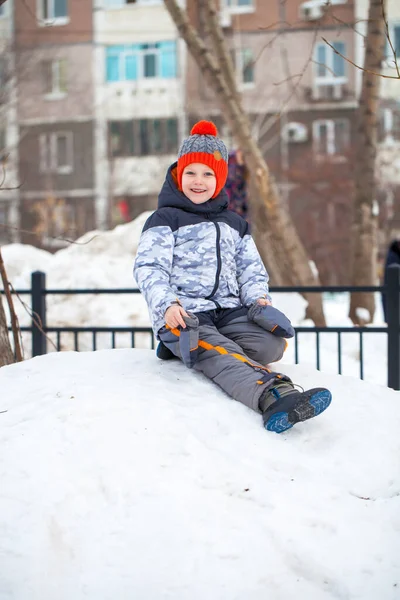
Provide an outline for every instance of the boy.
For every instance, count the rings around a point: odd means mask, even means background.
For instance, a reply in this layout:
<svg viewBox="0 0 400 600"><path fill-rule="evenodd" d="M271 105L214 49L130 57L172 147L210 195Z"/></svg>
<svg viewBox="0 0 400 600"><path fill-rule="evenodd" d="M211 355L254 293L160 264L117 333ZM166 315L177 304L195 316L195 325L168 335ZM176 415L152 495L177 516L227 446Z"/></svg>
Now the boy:
<svg viewBox="0 0 400 600"><path fill-rule="evenodd" d="M170 167L158 200L158 209L147 220L140 239L134 269L135 279L147 302L155 334L161 342L159 357L176 356L212 380L230 396L262 414L265 428L280 433L297 423L318 415L330 405L331 393L322 387L299 392L287 376L269 370L266 365L281 359L286 346L285 337L292 337L294 332L287 318L272 306L268 285L268 276L244 219L227 209L227 196L223 189L228 173L228 152L213 123L201 120L192 128L190 137L184 140L179 151L178 161Z"/></svg>

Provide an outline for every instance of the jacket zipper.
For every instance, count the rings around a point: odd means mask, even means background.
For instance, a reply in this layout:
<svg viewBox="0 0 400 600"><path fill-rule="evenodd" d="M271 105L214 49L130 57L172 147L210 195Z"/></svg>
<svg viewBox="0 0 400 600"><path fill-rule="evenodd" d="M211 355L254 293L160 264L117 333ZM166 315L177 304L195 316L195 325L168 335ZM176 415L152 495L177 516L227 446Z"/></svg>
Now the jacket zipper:
<svg viewBox="0 0 400 600"><path fill-rule="evenodd" d="M221 263L220 240L221 234L219 224L215 222L214 223L216 230L216 243L217 263L217 267L214 287L210 295L206 296L205 300L206 299L210 301L217 290L219 286L219 278L221 270L222 263ZM217 306L219 306L217 302Z"/></svg>

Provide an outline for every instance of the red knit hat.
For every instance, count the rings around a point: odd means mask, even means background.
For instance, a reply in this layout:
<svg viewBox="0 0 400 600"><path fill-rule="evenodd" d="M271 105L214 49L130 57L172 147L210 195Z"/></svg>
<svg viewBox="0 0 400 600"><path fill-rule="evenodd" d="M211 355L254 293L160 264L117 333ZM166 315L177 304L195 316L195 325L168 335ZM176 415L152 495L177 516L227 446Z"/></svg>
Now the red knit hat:
<svg viewBox="0 0 400 600"><path fill-rule="evenodd" d="M184 168L192 163L201 163L207 165L215 172L216 180L216 188L212 198L216 197L225 185L228 173L228 151L223 141L217 137L218 133L217 128L213 122L202 120L195 124L191 130L191 135L183 141L178 154L177 176L180 189L182 189L182 176Z"/></svg>

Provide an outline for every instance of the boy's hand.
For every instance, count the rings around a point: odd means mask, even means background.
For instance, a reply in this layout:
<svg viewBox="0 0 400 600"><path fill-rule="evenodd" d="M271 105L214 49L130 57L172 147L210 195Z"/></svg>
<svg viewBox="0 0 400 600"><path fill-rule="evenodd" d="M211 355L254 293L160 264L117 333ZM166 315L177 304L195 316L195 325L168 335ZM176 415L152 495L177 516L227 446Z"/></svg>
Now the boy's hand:
<svg viewBox="0 0 400 600"><path fill-rule="evenodd" d="M261 305L272 305L272 303L268 300L265 298L259 298L257 301L258 304Z"/></svg>
<svg viewBox="0 0 400 600"><path fill-rule="evenodd" d="M186 312L183 307L177 304L173 304L166 310L165 315L165 320L167 325L171 328L175 328L179 326L186 329L186 325L183 316L188 316Z"/></svg>

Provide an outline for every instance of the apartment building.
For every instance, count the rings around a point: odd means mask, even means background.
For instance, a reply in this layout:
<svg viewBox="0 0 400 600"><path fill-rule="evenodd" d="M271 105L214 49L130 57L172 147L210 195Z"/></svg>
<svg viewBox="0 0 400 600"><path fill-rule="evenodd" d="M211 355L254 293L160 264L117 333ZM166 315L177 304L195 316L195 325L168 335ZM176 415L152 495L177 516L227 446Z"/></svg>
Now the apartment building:
<svg viewBox="0 0 400 600"><path fill-rule="evenodd" d="M0 6L0 244L18 240L19 220L18 160L18 134L16 96L16 82L14 74L14 55L12 51L13 39L13 17L12 4L11 0Z"/></svg>
<svg viewBox="0 0 400 600"><path fill-rule="evenodd" d="M378 188L377 198L379 214L379 230L378 249L381 265L384 260L388 244L393 237L400 236L400 81L398 75L398 68L400 68L400 4L395 0L388 0L386 17L388 28L388 36L385 44L386 56L382 66L382 73L385 77L380 79L380 113L379 144L376 169ZM366 21L368 17L368 0L356 0L357 31L358 31L356 51L358 64L362 64L364 57L364 37L366 30ZM361 89L361 72L357 79L357 87Z"/></svg>
<svg viewBox="0 0 400 600"><path fill-rule="evenodd" d="M322 281L328 285L347 282L349 226L351 217L351 178L350 157L355 111L357 106L355 70L345 59L354 59L354 5L352 0L332 0L330 7L322 0L280 2L276 0L220 0L220 18L236 69L237 79L245 107L253 123L253 133L260 145L310 256L316 264ZM205 114L222 121L223 111L190 57L187 72L187 110L190 122ZM190 4L191 18L207 40L207 22L203 22L199 4L192 0ZM231 147L235 146L234 134L222 124L222 131Z"/></svg>
<svg viewBox="0 0 400 600"><path fill-rule="evenodd" d="M94 110L96 126L95 135L96 217L99 228L134 218L143 211L156 207L158 194L164 179L167 167L175 160L180 138L186 129L184 100L185 72L185 45L178 38L176 29L162 0L97 0L94 16L95 62L95 95Z"/></svg>
<svg viewBox="0 0 400 600"><path fill-rule="evenodd" d="M19 129L19 160L21 241L52 249L56 249L65 243L60 238L74 239L95 226L93 147L94 126L93 121L93 23L91 2L79 0L26 0L14 3L14 26L15 70L17 81L17 102Z"/></svg>

